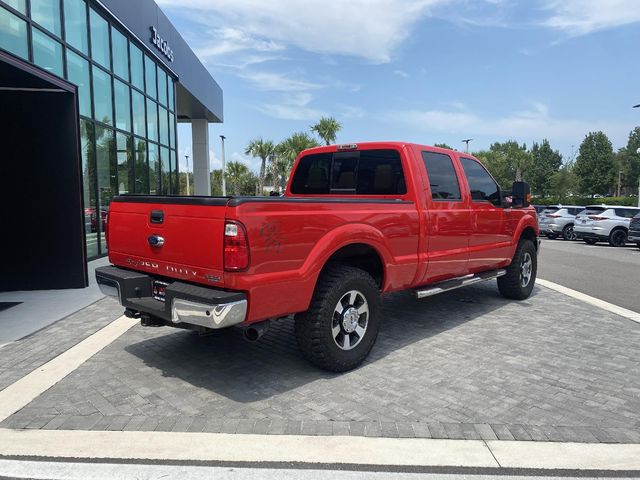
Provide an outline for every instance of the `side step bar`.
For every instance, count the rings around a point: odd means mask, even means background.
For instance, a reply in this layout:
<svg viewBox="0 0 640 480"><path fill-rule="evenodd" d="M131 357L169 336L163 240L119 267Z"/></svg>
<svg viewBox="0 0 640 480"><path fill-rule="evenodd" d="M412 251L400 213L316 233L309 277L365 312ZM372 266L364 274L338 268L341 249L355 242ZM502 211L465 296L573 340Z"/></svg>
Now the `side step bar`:
<svg viewBox="0 0 640 480"><path fill-rule="evenodd" d="M506 274L506 269L499 269L497 270L488 271L475 274L471 274L437 283L421 288L414 290L414 293L418 299L424 298L448 291L480 282L497 278Z"/></svg>

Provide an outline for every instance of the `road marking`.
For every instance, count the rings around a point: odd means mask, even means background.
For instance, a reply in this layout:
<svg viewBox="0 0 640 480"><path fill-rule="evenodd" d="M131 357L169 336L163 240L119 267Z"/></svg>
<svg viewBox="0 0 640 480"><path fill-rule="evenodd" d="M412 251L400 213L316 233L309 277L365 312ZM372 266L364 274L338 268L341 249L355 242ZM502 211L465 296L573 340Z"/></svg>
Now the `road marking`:
<svg viewBox="0 0 640 480"><path fill-rule="evenodd" d="M549 281L538 278L535 282L540 285L592 305L631 320L640 324L640 313L618 306L569 288Z"/></svg>
<svg viewBox="0 0 640 480"><path fill-rule="evenodd" d="M0 422L21 409L41 394L57 383L76 369L83 363L119 337L139 321L122 316L93 334L63 353L23 377L0 392Z"/></svg>
<svg viewBox="0 0 640 480"><path fill-rule="evenodd" d="M265 435L161 432L94 431L23 430L0 429L0 455L11 456L37 456L70 458L171 460L182 461L263 462L285 462L421 466L425 465L438 466L499 467L484 441L476 440L414 439L324 436Z"/></svg>

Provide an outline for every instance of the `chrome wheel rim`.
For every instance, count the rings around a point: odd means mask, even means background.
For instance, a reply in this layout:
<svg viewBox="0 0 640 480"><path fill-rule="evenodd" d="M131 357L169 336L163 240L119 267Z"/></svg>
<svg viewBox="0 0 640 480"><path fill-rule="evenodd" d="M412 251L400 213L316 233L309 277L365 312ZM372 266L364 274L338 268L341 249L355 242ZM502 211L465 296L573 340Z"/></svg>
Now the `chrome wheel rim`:
<svg viewBox="0 0 640 480"><path fill-rule="evenodd" d="M334 309L332 325L332 337L336 345L343 350L351 350L357 346L362 340L367 330L369 317L369 310L368 303L364 295L359 290L350 290L343 295L337 303Z"/></svg>
<svg viewBox="0 0 640 480"><path fill-rule="evenodd" d="M576 239L576 235L574 232L574 228L572 227L567 227L566 232L565 238L568 240L574 240Z"/></svg>
<svg viewBox="0 0 640 480"><path fill-rule="evenodd" d="M523 257L520 268L520 282L522 287L527 287L530 282L532 276L533 266L533 261L530 253L526 252Z"/></svg>

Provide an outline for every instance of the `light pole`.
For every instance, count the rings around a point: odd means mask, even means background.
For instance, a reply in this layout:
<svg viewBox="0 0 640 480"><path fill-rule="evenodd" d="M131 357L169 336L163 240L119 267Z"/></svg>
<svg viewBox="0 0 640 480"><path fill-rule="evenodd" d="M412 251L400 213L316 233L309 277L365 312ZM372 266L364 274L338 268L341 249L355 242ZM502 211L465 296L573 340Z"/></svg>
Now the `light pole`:
<svg viewBox="0 0 640 480"><path fill-rule="evenodd" d="M471 138L467 139L465 139L461 141L461 142L466 144L465 151L465 153L469 153L469 142L473 141L473 139Z"/></svg>
<svg viewBox="0 0 640 480"><path fill-rule="evenodd" d="M190 195L190 189L189 170L189 155L185 155L187 167L186 178L187 197L188 196Z"/></svg>
<svg viewBox="0 0 640 480"><path fill-rule="evenodd" d="M225 154L225 145L224 143L226 138L224 135L220 135L221 140L222 152L222 157L221 155L222 163L222 196L226 196L226 184L225 173L226 169Z"/></svg>

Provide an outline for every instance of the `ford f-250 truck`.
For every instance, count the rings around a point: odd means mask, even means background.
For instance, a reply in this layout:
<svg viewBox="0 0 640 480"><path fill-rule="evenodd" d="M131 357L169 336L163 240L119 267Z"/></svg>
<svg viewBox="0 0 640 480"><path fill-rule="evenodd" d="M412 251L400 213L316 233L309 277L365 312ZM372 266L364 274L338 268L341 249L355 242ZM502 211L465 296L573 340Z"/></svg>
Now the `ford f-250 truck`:
<svg viewBox="0 0 640 480"><path fill-rule="evenodd" d="M165 325L206 331L240 325L248 339L258 339L272 320L295 314L295 334L303 355L317 366L332 371L346 371L359 365L371 350L381 325L380 294L410 288L420 298L496 277L501 295L513 299L527 299L534 286L537 268L538 232L535 210L528 206L528 185L516 182L510 192L503 191L479 161L470 155L445 149L400 142L379 142L320 147L300 153L283 197L116 196L110 205L107 238L111 266L96 269L96 279L103 292L119 299L127 316L140 318L143 326Z"/></svg>

